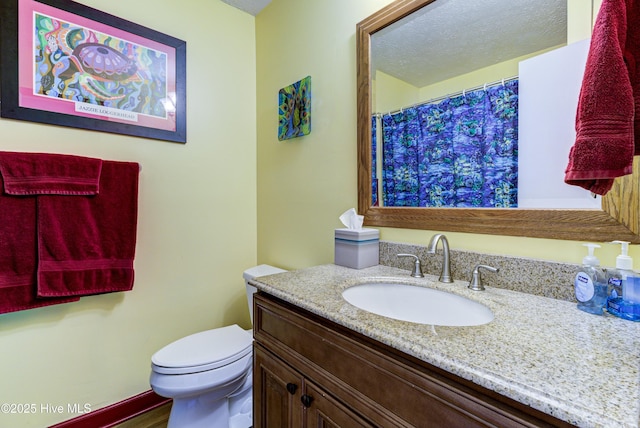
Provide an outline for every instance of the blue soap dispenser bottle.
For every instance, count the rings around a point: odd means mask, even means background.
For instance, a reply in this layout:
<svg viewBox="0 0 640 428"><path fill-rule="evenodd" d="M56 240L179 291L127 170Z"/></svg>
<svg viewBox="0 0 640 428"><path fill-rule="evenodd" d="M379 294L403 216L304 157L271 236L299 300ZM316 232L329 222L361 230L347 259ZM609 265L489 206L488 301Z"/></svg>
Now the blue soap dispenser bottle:
<svg viewBox="0 0 640 428"><path fill-rule="evenodd" d="M633 271L633 263L632 259L628 254L628 248L629 242L621 241L614 241L611 243L617 243L622 245L621 253L616 259L616 269L608 276L608 281L609 287L606 308L609 313L624 319L635 321L640 321L640 297L636 283L640 278L637 273Z"/></svg>
<svg viewBox="0 0 640 428"><path fill-rule="evenodd" d="M621 253L616 258L616 268L611 270L607 270L608 297L607 302L607 308L609 305L609 301L623 296L623 284L626 280L628 276L634 276L633 267L633 260L628 254L629 242L616 240L611 242L613 244L621 244Z"/></svg>
<svg viewBox="0 0 640 428"><path fill-rule="evenodd" d="M603 315L603 310L605 306L607 298L607 286L599 261L594 254L594 249L601 246L592 243L582 244L588 248L588 255L583 258L583 263L576 276L574 284L575 288L575 296L578 301L577 308L588 313L599 315Z"/></svg>

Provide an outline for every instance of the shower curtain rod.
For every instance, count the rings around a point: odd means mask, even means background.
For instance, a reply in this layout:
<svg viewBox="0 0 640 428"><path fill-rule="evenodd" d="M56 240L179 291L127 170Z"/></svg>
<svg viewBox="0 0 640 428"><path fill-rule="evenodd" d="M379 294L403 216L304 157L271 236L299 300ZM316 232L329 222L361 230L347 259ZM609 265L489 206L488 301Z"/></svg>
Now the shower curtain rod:
<svg viewBox="0 0 640 428"><path fill-rule="evenodd" d="M385 115L390 115L402 112L406 109L426 104L432 103L456 96L463 95L466 93L481 89L485 89L500 84L504 85L504 83L518 79L518 76L514 76L502 79L494 82L488 83L460 91L448 94L438 97L416 103L409 106L405 107L386 113L374 113L373 116L379 118Z"/></svg>

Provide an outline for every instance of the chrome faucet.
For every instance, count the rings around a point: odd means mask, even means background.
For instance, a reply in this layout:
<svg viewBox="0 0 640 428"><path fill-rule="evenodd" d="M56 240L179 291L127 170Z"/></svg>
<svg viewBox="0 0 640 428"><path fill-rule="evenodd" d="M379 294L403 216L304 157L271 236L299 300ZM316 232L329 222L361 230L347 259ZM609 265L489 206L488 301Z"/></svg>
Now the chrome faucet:
<svg viewBox="0 0 640 428"><path fill-rule="evenodd" d="M416 255L410 254L406 254L400 253L402 254L397 254L397 257L413 257L414 259L414 264L413 269L411 275L413 277L420 278L424 277L421 266L421 263L419 259Z"/></svg>
<svg viewBox="0 0 640 428"><path fill-rule="evenodd" d="M439 279L440 282L449 283L453 282L450 272L450 255L448 241L444 234L435 234L431 239L429 245L428 243L427 252L431 254L436 254L436 250L438 242L442 240L443 253L443 257L442 270Z"/></svg>

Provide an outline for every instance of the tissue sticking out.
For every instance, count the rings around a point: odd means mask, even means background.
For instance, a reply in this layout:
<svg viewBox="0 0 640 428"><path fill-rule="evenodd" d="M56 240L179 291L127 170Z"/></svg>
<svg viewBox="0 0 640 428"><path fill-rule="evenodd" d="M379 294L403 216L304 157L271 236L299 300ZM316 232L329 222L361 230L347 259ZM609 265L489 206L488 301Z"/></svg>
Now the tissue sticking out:
<svg viewBox="0 0 640 428"><path fill-rule="evenodd" d="M351 208L344 212L339 218L342 223L347 229L360 230L362 229L364 218L364 216L357 214L355 208Z"/></svg>

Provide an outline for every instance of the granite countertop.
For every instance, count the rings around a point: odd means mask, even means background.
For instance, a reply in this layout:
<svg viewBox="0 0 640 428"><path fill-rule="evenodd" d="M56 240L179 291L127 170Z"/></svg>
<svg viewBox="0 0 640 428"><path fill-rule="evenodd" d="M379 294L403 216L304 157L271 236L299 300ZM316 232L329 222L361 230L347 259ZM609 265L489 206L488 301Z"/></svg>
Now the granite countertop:
<svg viewBox="0 0 640 428"><path fill-rule="evenodd" d="M411 278L408 271L381 265L358 270L332 265L323 265L305 269L261 277L251 281L258 289L388 345L463 378L580 427L640 427L640 323L623 320L608 315L600 317L582 312L573 303L499 288L487 287L485 291L475 292L466 288L468 282L456 281L452 284L439 283L436 276L427 275L423 278ZM390 319L361 310L346 302L341 296L342 289L367 281L394 281L427 286L468 297L490 307L496 318L483 326L463 327L430 326Z"/></svg>

